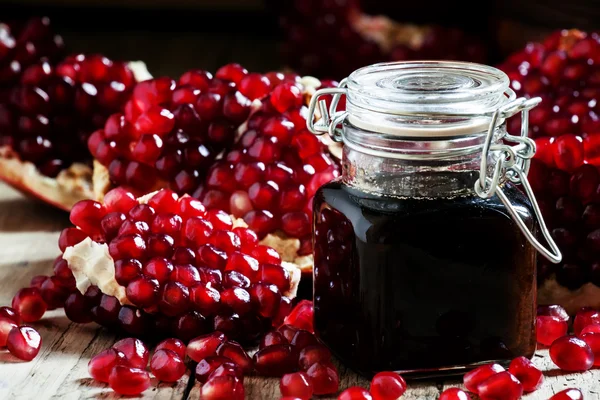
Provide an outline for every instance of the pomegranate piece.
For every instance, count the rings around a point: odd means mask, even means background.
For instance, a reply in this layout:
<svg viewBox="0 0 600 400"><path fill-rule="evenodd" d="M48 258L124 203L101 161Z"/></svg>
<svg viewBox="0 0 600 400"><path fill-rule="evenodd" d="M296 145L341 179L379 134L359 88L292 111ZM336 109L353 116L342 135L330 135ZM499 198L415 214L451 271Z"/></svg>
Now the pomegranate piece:
<svg viewBox="0 0 600 400"><path fill-rule="evenodd" d="M573 388L569 388L557 393L552 396L549 400L583 400L584 398L582 392L578 389Z"/></svg>
<svg viewBox="0 0 600 400"><path fill-rule="evenodd" d="M550 346L554 341L560 337L564 336L567 332L568 326L567 322L562 320L555 316L538 316L536 319L536 334L537 342L545 345Z"/></svg>
<svg viewBox="0 0 600 400"><path fill-rule="evenodd" d="M536 390L543 384L543 374L530 360L522 356L512 360L509 367L508 371L518 379L521 383L525 392L531 392Z"/></svg>
<svg viewBox="0 0 600 400"><path fill-rule="evenodd" d="M114 349L122 352L125 356L127 360L129 365L135 368L145 369L148 364L149 352L147 348L144 343L140 340L136 338L125 338L115 343L112 347Z"/></svg>
<svg viewBox="0 0 600 400"><path fill-rule="evenodd" d="M187 354L193 361L199 362L207 357L215 355L218 347L227 341L225 334L216 330L215 332L194 338L188 343L187 350Z"/></svg>
<svg viewBox="0 0 600 400"><path fill-rule="evenodd" d="M220 366L225 363L233 363L231 359L221 356L208 356L200 361L196 366L195 373L196 378L199 382L204 383L208 380L209 376Z"/></svg>
<svg viewBox="0 0 600 400"><path fill-rule="evenodd" d="M590 308L583 308L577 312L573 324L574 335L578 335L582 333L581 332L586 326L594 324L600 324L600 312Z"/></svg>
<svg viewBox="0 0 600 400"><path fill-rule="evenodd" d="M372 400L373 398L369 392L365 389L361 387L355 386L349 388L345 390L338 396L338 400Z"/></svg>
<svg viewBox="0 0 600 400"><path fill-rule="evenodd" d="M253 370L253 362L241 345L239 343L229 340L231 341L224 342L219 345L216 350L216 355L227 357L240 367L241 367L245 374Z"/></svg>
<svg viewBox="0 0 600 400"><path fill-rule="evenodd" d="M2 306L4 307L0 307L0 317L4 317L12 320L13 321L18 325L21 323L21 319L18 313L14 308L10 307Z"/></svg>
<svg viewBox="0 0 600 400"><path fill-rule="evenodd" d="M485 380L490 377L505 370L501 365L497 364L488 364L479 367L473 370L466 373L463 378L463 382L467 390L476 394L478 394L478 385Z"/></svg>
<svg viewBox="0 0 600 400"><path fill-rule="evenodd" d="M600 332L591 332L589 333L584 333L579 337L585 342L586 342L591 349L594 355L594 366L600 366Z"/></svg>
<svg viewBox="0 0 600 400"><path fill-rule="evenodd" d="M176 354L182 359L184 359L186 354L186 346L181 340L174 338L169 338L162 341L156 346L155 351L156 352L160 350L171 350Z"/></svg>
<svg viewBox="0 0 600 400"><path fill-rule="evenodd" d="M373 377L370 388L371 394L374 400L390 400L400 398L406 390L407 386L405 381L399 374L392 372L380 372Z"/></svg>
<svg viewBox="0 0 600 400"><path fill-rule="evenodd" d="M438 400L470 400L471 397L464 391L462 389L458 388L450 388L445 390L441 393L441 394Z"/></svg>
<svg viewBox="0 0 600 400"><path fill-rule="evenodd" d="M8 318L4 316L0 316L0 348L5 347L7 343L7 339L9 334L12 329L18 327L18 326L13 319Z"/></svg>
<svg viewBox="0 0 600 400"><path fill-rule="evenodd" d="M10 353L21 360L30 361L37 356L41 347L42 339L39 333L31 327L27 326L22 326L20 327L13 327L8 334L6 345Z"/></svg>
<svg viewBox="0 0 600 400"><path fill-rule="evenodd" d="M279 344L287 344L289 343L285 337L280 332L276 331L270 331L262 337L259 345L259 349L262 349L268 346Z"/></svg>
<svg viewBox="0 0 600 400"><path fill-rule="evenodd" d="M110 388L119 394L132 396L140 394L150 387L150 379L149 374L145 370L127 365L116 365L110 373L108 382Z"/></svg>
<svg viewBox="0 0 600 400"><path fill-rule="evenodd" d="M523 387L520 381L508 371L502 371L489 377L477 385L477 392L481 400L494 400L498 399L507 400L516 400L520 399L523 393Z"/></svg>
<svg viewBox="0 0 600 400"><path fill-rule="evenodd" d="M339 387L339 377L336 369L331 364L319 363L315 363L305 372L311 380L313 387L313 393L316 395L322 395L336 393Z"/></svg>
<svg viewBox="0 0 600 400"><path fill-rule="evenodd" d="M305 300L301 300L293 309L289 315L285 318L284 323L295 327L298 329L303 329L308 331L314 334L313 321L313 305L311 301Z"/></svg>
<svg viewBox="0 0 600 400"><path fill-rule="evenodd" d="M219 376L209 380L202 386L201 393L201 398L204 400L244 400L244 388L242 382L234 376L227 375L225 376Z"/></svg>
<svg viewBox="0 0 600 400"><path fill-rule="evenodd" d="M19 315L24 322L34 322L40 320L46 311L47 310L47 306L43 298L40 290L36 288L21 288L15 295L12 300L12 307Z"/></svg>
<svg viewBox="0 0 600 400"><path fill-rule="evenodd" d="M303 400L309 400L313 394L313 387L311 379L305 372L296 372L283 375L280 381L280 391L283 396L288 396L297 398Z"/></svg>
<svg viewBox="0 0 600 400"><path fill-rule="evenodd" d="M183 376L186 370L186 367L181 357L173 351L164 349L155 352L150 361L150 370L158 380L166 382L175 382Z"/></svg>
<svg viewBox="0 0 600 400"><path fill-rule="evenodd" d="M317 345L313 345L307 346L300 351L298 364L299 364L300 369L305 370L309 369L312 365L318 362L325 364L330 362L331 358L331 353L328 348L323 345L319 344Z"/></svg>
<svg viewBox="0 0 600 400"><path fill-rule="evenodd" d="M280 376L286 373L292 372L296 369L298 361L298 354L292 346L288 344L276 344L270 346L264 347L254 354L253 359L254 367L259 374L266 376Z"/></svg>
<svg viewBox="0 0 600 400"><path fill-rule="evenodd" d="M584 341L574 336L564 336L554 341L550 348L550 356L552 360L561 370L568 371L584 371L590 369L594 363L594 353L588 344Z"/></svg>
<svg viewBox="0 0 600 400"><path fill-rule="evenodd" d="M91 377L96 381L108 383L110 374L114 366L123 364L124 365L128 365L127 359L121 351L111 348L99 353L90 360L88 364L88 371Z"/></svg>

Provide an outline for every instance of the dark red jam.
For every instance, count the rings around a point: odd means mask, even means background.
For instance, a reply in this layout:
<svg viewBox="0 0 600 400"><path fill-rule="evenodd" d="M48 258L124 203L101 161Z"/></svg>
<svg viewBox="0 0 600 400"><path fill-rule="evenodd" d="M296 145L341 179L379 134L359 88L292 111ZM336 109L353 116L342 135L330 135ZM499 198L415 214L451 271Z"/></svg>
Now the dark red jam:
<svg viewBox="0 0 600 400"><path fill-rule="evenodd" d="M319 336L345 364L367 376L383 370L414 371L414 376L443 374L493 360L505 363L518 356L532 357L536 348L535 331L536 281L535 274L536 251L523 235L498 198L482 199L475 195L449 198L399 198L370 194L349 186L338 180L323 186L314 197L314 294L315 328ZM534 228L531 204L516 187L508 184L503 189L530 230Z"/></svg>

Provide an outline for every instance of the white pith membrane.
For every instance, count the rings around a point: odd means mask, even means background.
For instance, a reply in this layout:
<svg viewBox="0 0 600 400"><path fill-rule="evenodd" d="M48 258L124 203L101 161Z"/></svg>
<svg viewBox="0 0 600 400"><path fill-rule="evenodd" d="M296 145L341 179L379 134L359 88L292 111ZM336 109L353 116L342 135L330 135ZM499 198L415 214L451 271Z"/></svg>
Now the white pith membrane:
<svg viewBox="0 0 600 400"><path fill-rule="evenodd" d="M74 275L77 288L83 295L90 286L97 286L103 294L116 297L122 305L134 305L127 299L125 287L118 284L115 277L114 259L110 255L107 243L97 243L88 237L81 242L64 250L63 256ZM290 262L282 261L281 266L289 272L290 289L281 294L291 299L296 297L298 287L301 277L301 271L298 266ZM137 199L139 204L147 204L150 199L156 192L152 192ZM233 227L248 227L244 221L231 216L233 221Z"/></svg>
<svg viewBox="0 0 600 400"><path fill-rule="evenodd" d="M26 161L22 161L17 153L7 146L2 146L0 150L0 179L21 192L41 200L65 211L69 211L75 203L81 200L94 198L92 179L93 171L88 165L81 163L74 163L68 168L61 171L56 178L51 178L41 174L33 163ZM144 62L140 61L132 61L127 64L132 71L137 82L152 78Z"/></svg>
<svg viewBox="0 0 600 400"><path fill-rule="evenodd" d="M291 237L280 230L274 232L267 234L259 243L273 248L280 254L282 261L293 264L304 273L311 273L313 266L313 255L298 255L301 243L299 238ZM98 161L94 160L93 166L92 183L92 196L88 197L97 201L102 202L105 194L110 190L114 188L110 181L108 169ZM306 76L301 78L300 82L304 89L303 95L304 99L304 104L308 105L314 93L321 84L320 80L310 76ZM342 147L341 143L335 142L327 135L321 135L320 139L328 148L332 156L338 160L341 160L342 154ZM247 122L255 111L261 109L262 101L256 98L251 105L251 111L246 121L239 126L236 133L236 142L247 129ZM167 186L167 182L157 182L154 191ZM221 159L225 152L221 152L215 159ZM242 219L236 219L240 221L246 226Z"/></svg>

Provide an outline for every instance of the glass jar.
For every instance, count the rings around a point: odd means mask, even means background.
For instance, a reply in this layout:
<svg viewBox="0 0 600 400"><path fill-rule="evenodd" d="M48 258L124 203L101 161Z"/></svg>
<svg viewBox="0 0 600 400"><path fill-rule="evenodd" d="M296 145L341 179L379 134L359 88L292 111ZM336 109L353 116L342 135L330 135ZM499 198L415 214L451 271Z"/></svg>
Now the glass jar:
<svg viewBox="0 0 600 400"><path fill-rule="evenodd" d="M367 376L385 370L428 376L460 371L493 361L507 363L516 356L532 357L535 351L536 255L538 250L553 263L560 262L561 254L549 235L525 176L536 147L527 136L527 112L541 99L515 99L506 74L492 67L471 63L435 62L380 63L354 71L338 88L317 91L310 104L309 129L316 134L328 133L343 144L342 176L319 189L314 198L314 320L317 334L345 364ZM506 119L520 111L524 122L522 137L506 134ZM341 95L346 95L346 111L335 111ZM538 232L544 235L549 250L536 239ZM333 95L329 108L321 98ZM314 122L318 107L321 119Z"/></svg>

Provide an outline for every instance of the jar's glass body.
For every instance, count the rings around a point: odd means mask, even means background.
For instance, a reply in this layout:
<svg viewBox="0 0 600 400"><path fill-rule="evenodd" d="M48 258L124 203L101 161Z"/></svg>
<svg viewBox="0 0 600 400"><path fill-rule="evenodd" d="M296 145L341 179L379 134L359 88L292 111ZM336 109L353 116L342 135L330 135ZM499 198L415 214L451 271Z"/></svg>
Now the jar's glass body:
<svg viewBox="0 0 600 400"><path fill-rule="evenodd" d="M343 362L367 376L385 369L427 375L436 375L459 371L489 361L508 362L516 356L532 357L535 351L536 251L521 232L498 197L482 199L472 190L479 173L481 151L447 159L407 160L364 153L359 146L345 146L342 177L320 188L314 199L314 288L315 330L319 336ZM533 210L526 196L512 184L503 182L503 189L529 229L534 230ZM345 137L368 134L353 126L345 124Z"/></svg>

